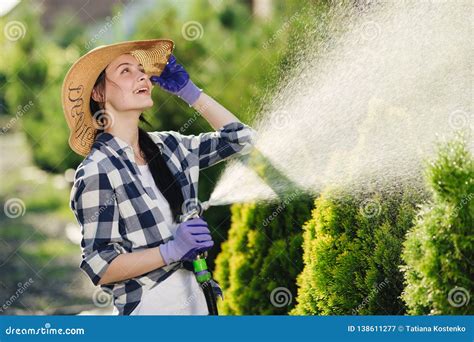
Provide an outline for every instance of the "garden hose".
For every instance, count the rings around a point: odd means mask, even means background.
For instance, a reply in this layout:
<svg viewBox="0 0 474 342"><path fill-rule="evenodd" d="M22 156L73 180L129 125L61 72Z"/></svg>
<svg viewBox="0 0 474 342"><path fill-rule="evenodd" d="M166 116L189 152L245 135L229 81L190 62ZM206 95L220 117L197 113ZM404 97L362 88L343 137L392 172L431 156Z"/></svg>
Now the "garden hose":
<svg viewBox="0 0 474 342"><path fill-rule="evenodd" d="M213 280L210 272L207 265L206 261L207 255L207 250L206 252L199 254L196 258L192 263L195 276L203 291L206 301L208 307L209 315L218 315L217 302L216 296L212 284ZM203 211L202 207L198 202L198 206L189 211L181 216L181 223L189 220L195 218L199 218Z"/></svg>

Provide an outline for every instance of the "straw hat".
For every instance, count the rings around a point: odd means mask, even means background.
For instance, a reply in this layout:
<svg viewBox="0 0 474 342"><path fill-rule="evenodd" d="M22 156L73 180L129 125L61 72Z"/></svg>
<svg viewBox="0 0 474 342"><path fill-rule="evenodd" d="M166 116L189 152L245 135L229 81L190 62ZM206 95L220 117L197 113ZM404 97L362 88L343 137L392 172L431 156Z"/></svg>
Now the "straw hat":
<svg viewBox="0 0 474 342"><path fill-rule="evenodd" d="M173 41L166 39L151 39L153 40L132 41L97 47L78 59L72 66L65 77L62 88L62 102L64 114L70 130L69 145L78 155L87 156L95 139L99 126L93 119L93 115L90 110L90 100L93 87L99 75L114 59L123 54L128 53L132 55L142 64L147 75L160 75L173 51L174 45Z"/></svg>

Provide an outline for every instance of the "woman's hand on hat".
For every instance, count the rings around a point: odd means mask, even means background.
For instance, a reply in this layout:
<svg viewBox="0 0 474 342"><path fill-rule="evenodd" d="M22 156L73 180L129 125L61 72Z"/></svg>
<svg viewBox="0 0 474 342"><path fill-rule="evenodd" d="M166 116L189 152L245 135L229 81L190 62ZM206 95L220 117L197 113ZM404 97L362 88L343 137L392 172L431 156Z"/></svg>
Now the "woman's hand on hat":
<svg viewBox="0 0 474 342"><path fill-rule="evenodd" d="M151 76L150 79L152 83L157 84L164 90L181 98L191 106L197 101L202 91L193 83L184 67L177 62L175 56L171 55L166 66L160 76Z"/></svg>

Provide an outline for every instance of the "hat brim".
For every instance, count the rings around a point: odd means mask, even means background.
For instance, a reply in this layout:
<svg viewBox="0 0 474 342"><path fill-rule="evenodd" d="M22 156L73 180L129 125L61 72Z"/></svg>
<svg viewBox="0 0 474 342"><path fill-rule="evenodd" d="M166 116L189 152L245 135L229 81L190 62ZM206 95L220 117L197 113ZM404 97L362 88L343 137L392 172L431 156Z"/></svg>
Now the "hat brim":
<svg viewBox="0 0 474 342"><path fill-rule="evenodd" d="M90 109L90 100L93 87L99 75L114 59L123 54L130 53L143 65L146 74L150 76L155 75L159 76L165 67L167 62L173 51L174 45L173 41L166 39L153 39L151 40L131 41L97 47L78 59L71 67L65 77L62 88L62 101L64 114L70 130L69 143L70 147L77 153L83 156L87 156L95 139L97 132L97 125L93 123L93 118Z"/></svg>

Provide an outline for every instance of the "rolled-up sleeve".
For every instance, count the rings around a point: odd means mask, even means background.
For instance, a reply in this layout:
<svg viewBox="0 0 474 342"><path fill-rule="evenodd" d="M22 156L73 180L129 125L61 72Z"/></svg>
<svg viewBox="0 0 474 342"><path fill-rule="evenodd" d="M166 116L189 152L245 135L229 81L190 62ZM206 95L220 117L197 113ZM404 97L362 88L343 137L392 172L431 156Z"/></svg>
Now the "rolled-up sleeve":
<svg viewBox="0 0 474 342"><path fill-rule="evenodd" d="M82 234L81 248L82 250L82 260L80 267L90 278L95 285L97 285L111 262L120 254L124 252L121 242L123 241L119 231L119 211L115 193L108 178L106 173L101 171L97 164L93 165L89 164L86 168L79 170L76 174L76 179L71 191L70 206L74 213L81 228Z"/></svg>
<svg viewBox="0 0 474 342"><path fill-rule="evenodd" d="M223 126L216 131L202 133L198 135L183 135L178 133L178 137L181 142L186 148L199 157L199 165L200 169L206 168L224 160L229 157L235 154L244 155L250 153L255 144L256 135L256 131L249 126L240 122L232 122Z"/></svg>

